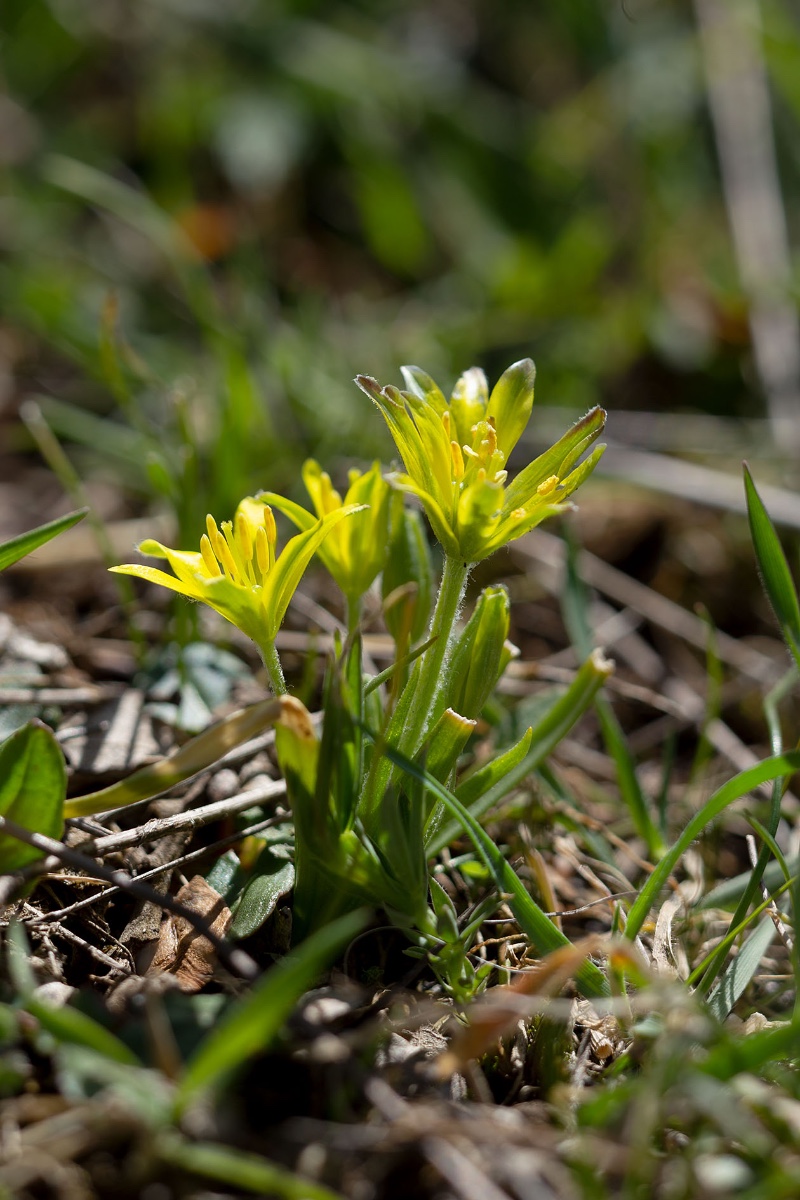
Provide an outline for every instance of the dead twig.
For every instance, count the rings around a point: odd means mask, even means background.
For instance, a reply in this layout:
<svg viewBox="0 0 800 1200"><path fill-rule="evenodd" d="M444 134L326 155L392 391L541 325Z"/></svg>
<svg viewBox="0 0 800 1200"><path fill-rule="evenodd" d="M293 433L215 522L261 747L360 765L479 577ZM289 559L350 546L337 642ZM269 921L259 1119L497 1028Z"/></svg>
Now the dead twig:
<svg viewBox="0 0 800 1200"><path fill-rule="evenodd" d="M239 948L234 948L217 935L208 921L167 895L162 895L146 884L120 871L110 869L81 853L53 839L26 829L5 817L0 817L0 831L55 858L76 869L92 872L118 888L140 899L153 904L188 921L196 930L211 942L219 958L231 972L249 981L256 979L259 974L259 968L252 958Z"/></svg>

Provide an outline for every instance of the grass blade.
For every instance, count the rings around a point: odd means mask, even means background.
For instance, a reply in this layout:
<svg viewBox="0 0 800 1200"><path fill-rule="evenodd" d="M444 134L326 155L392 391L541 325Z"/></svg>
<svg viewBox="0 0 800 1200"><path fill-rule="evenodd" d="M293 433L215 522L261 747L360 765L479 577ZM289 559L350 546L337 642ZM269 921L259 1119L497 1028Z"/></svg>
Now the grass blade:
<svg viewBox="0 0 800 1200"><path fill-rule="evenodd" d="M519 925L540 956L571 944L530 896L521 881L487 833L453 793L405 756L389 746L381 745L375 734L367 730L370 737L377 742L382 753L409 776L422 782L441 802L451 817L455 818L471 839L484 863L494 878L496 887L503 894ZM589 998L609 995L608 984L602 972L595 964L587 961L575 971L575 980L582 993Z"/></svg>
<svg viewBox="0 0 800 1200"><path fill-rule="evenodd" d="M19 535L0 544L0 572L12 565L50 540L78 523L89 511L88 507L84 507Z"/></svg>
<svg viewBox="0 0 800 1200"><path fill-rule="evenodd" d="M191 1174L205 1177L239 1189L285 1200L342 1200L341 1194L333 1191L323 1185L303 1178L259 1156L226 1146L208 1142L191 1143L173 1134L164 1134L157 1140L156 1153L162 1161Z"/></svg>
<svg viewBox="0 0 800 1200"><path fill-rule="evenodd" d="M176 1112L181 1113L200 1092L214 1087L248 1059L262 1051L275 1037L300 996L312 985L318 975L348 941L362 929L366 919L364 910L343 917L319 931L266 972L245 998L231 1007L189 1061L176 1097Z"/></svg>
<svg viewBox="0 0 800 1200"><path fill-rule="evenodd" d="M782 635L796 661L800 666L800 604L795 586L781 545L773 524L758 494L747 466L744 463L744 479L751 535L763 586L779 624Z"/></svg>
<svg viewBox="0 0 800 1200"><path fill-rule="evenodd" d="M695 839L699 837L710 823L738 798L762 784L784 775L789 775L800 769L800 751L769 758L749 769L736 775L713 794L703 807L690 821L677 841L665 854L645 884L628 915L624 936L632 939L637 936L656 898L680 859Z"/></svg>

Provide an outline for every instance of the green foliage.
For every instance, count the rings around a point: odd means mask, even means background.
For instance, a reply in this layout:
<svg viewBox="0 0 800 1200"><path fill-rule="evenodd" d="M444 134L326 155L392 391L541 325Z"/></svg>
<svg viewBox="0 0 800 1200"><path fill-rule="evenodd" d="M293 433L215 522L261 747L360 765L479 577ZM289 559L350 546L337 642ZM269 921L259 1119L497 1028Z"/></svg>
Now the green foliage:
<svg viewBox="0 0 800 1200"><path fill-rule="evenodd" d="M300 996L310 987L321 971L364 926L364 913L354 912L323 928L265 974L245 997L230 1007L187 1064L179 1084L175 1102L177 1113L182 1112L204 1092L217 1087L249 1059L266 1049L277 1035Z"/></svg>
<svg viewBox="0 0 800 1200"><path fill-rule="evenodd" d="M84 508L45 524L0 544L0 570L3 570L34 551L60 533L72 527L85 517L89 509Z"/></svg>
<svg viewBox="0 0 800 1200"><path fill-rule="evenodd" d="M796 662L800 665L800 604L795 586L781 545L773 525L756 489L749 471L745 464L744 478L751 535L763 586L777 619L783 637Z"/></svg>
<svg viewBox="0 0 800 1200"><path fill-rule="evenodd" d="M34 719L6 739L0 746L0 815L30 831L59 839L63 826L63 814L66 791L66 771L61 750L51 730ZM44 852L26 844L3 832L0 836L0 874L13 872L42 857Z"/></svg>

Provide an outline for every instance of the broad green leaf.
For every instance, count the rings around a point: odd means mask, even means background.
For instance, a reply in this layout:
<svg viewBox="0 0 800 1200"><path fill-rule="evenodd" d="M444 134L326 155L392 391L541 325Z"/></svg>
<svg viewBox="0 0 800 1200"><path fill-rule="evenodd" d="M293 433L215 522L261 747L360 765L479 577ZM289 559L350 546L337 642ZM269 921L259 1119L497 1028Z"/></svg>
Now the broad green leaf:
<svg viewBox="0 0 800 1200"><path fill-rule="evenodd" d="M176 1097L176 1111L180 1114L199 1093L219 1084L247 1060L266 1049L275 1037L298 1000L346 944L363 929L366 918L363 910L347 915L320 930L265 973L244 998L233 1003L189 1061Z"/></svg>
<svg viewBox="0 0 800 1200"><path fill-rule="evenodd" d="M264 728L279 721L284 713L284 702L280 699L273 699L255 704L230 715L212 728L192 739L172 755L152 765L135 772L126 779L99 791L68 800L64 807L64 817L84 816L112 810L156 796L211 765L234 747L262 732Z"/></svg>
<svg viewBox="0 0 800 1200"><path fill-rule="evenodd" d="M155 1155L163 1162L177 1168L183 1173L192 1174L217 1181L231 1187L283 1200L343 1200L342 1196L323 1185L301 1177L259 1156L232 1147L211 1142L190 1143L171 1131L157 1136L154 1148Z"/></svg>
<svg viewBox="0 0 800 1200"><path fill-rule="evenodd" d="M9 737L0 747L0 815L31 831L59 839L63 828L63 809L66 790L66 772L62 753L52 731L37 720L33 720ZM5 834L0 834L0 873L12 872L42 857L43 852Z"/></svg>
<svg viewBox="0 0 800 1200"><path fill-rule="evenodd" d="M746 463L744 469L744 479L751 535L763 586L777 619L784 639L796 661L800 666L800 606L795 586L783 550L772 522L757 492Z"/></svg>
<svg viewBox="0 0 800 1200"><path fill-rule="evenodd" d="M246 938L259 929L272 913L281 899L291 891L295 878L294 863L284 855L277 855L271 847L267 846L262 851L253 869L252 876L245 886L239 899L230 929L231 937Z"/></svg>
<svg viewBox="0 0 800 1200"><path fill-rule="evenodd" d="M0 572L15 563L53 538L76 524L85 517L90 509L82 508L50 522L35 528L0 544Z"/></svg>
<svg viewBox="0 0 800 1200"><path fill-rule="evenodd" d="M529 939L536 953L541 956L570 944L568 940L530 896L521 881L492 840L456 796L416 764L389 746L381 745L381 752L408 775L424 784L442 803L471 839L478 853L493 876L498 891L503 895L521 930ZM601 970L588 960L575 971L575 979L579 989L586 997L599 997L609 995L608 984Z"/></svg>
<svg viewBox="0 0 800 1200"><path fill-rule="evenodd" d="M637 936L656 898L680 859L695 839L699 837L710 823L739 798L764 783L784 775L790 775L800 769L800 752L795 752L772 757L735 776L713 794L700 810L689 822L676 842L664 855L648 879L628 915L625 930L625 936L632 939Z"/></svg>
<svg viewBox="0 0 800 1200"><path fill-rule="evenodd" d="M729 964L707 1001L707 1008L722 1022L726 1019L754 976L765 953L776 936L775 926L771 916L767 914L752 933L747 938L736 956Z"/></svg>

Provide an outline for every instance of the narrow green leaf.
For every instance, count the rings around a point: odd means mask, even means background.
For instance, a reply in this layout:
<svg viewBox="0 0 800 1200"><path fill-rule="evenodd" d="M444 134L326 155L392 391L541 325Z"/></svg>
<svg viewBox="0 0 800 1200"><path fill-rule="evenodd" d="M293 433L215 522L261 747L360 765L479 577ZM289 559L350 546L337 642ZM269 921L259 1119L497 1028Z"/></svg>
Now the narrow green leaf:
<svg viewBox="0 0 800 1200"><path fill-rule="evenodd" d="M503 894L523 933L529 938L536 953L543 955L570 944L568 940L529 895L521 881L492 840L456 796L415 763L391 747L380 743L375 734L368 730L369 736L378 743L383 754L408 775L420 781L437 797L470 837L479 855L492 875L499 892ZM609 990L605 976L595 964L587 961L575 972L575 980L582 993L588 997L608 996Z"/></svg>
<svg viewBox="0 0 800 1200"><path fill-rule="evenodd" d="M791 775L800 768L800 752L793 752L772 757L735 776L713 794L703 807L690 821L677 841L664 855L648 879L628 915L624 936L632 939L637 936L656 898L680 859L695 839L701 835L709 824L731 804L763 783L784 775Z"/></svg>
<svg viewBox="0 0 800 1200"><path fill-rule="evenodd" d="M33 832L60 839L63 827L63 808L66 791L66 772L62 753L51 729L34 719L10 736L0 747L0 814ZM42 857L44 853L4 833L0 838L0 873L12 872Z"/></svg>
<svg viewBox="0 0 800 1200"><path fill-rule="evenodd" d="M516 751L509 752L489 768L478 784L478 775L467 781L458 789L457 799L469 812L472 818L477 818L489 810L532 771L536 769L566 735L593 701L599 689L614 669L599 651L594 651L582 665L566 692L559 698L532 731L529 746L524 757L516 757ZM430 858L440 852L460 833L462 826L459 819L444 825L434 833L426 847L426 852ZM502 764L507 765L507 772L495 781L491 779L489 773ZM482 790L484 783L489 786Z"/></svg>
<svg viewBox="0 0 800 1200"><path fill-rule="evenodd" d="M59 534L72 527L85 517L90 509L82 508L26 532L0 544L0 572L32 552Z"/></svg>
<svg viewBox="0 0 800 1200"><path fill-rule="evenodd" d="M232 1005L189 1061L176 1097L176 1112L181 1113L199 1092L216 1086L251 1057L263 1051L275 1037L298 1000L313 983L321 971L364 926L366 914L361 910L345 916L320 930L264 974L246 996Z"/></svg>
<svg viewBox="0 0 800 1200"><path fill-rule="evenodd" d="M86 1014L67 1005L55 1008L30 995L24 1002L24 1008L59 1042L85 1047L106 1058L128 1065L141 1065L133 1052L110 1031Z"/></svg>
<svg viewBox="0 0 800 1200"><path fill-rule="evenodd" d="M763 586L777 619L784 639L796 661L800 666L800 605L794 583L782 548L773 524L758 494L747 466L744 463L744 479L751 535Z"/></svg>
<svg viewBox="0 0 800 1200"><path fill-rule="evenodd" d="M211 765L234 747L262 732L264 728L280 719L283 709L280 699L272 699L254 704L231 715L188 742L174 754L152 765L135 772L126 779L99 791L71 799L64 805L64 816L68 818L109 811L158 795Z"/></svg>
<svg viewBox="0 0 800 1200"><path fill-rule="evenodd" d="M342 1196L321 1184L303 1178L259 1156L226 1146L209 1142L195 1143L188 1142L172 1131L158 1136L154 1150L159 1159L181 1171L215 1180L228 1186L283 1200L343 1200Z"/></svg>
<svg viewBox="0 0 800 1200"><path fill-rule="evenodd" d="M707 1001L708 1010L721 1022L726 1019L754 976L765 953L776 935L775 925L770 915L766 915L745 941L737 955L729 964Z"/></svg>

